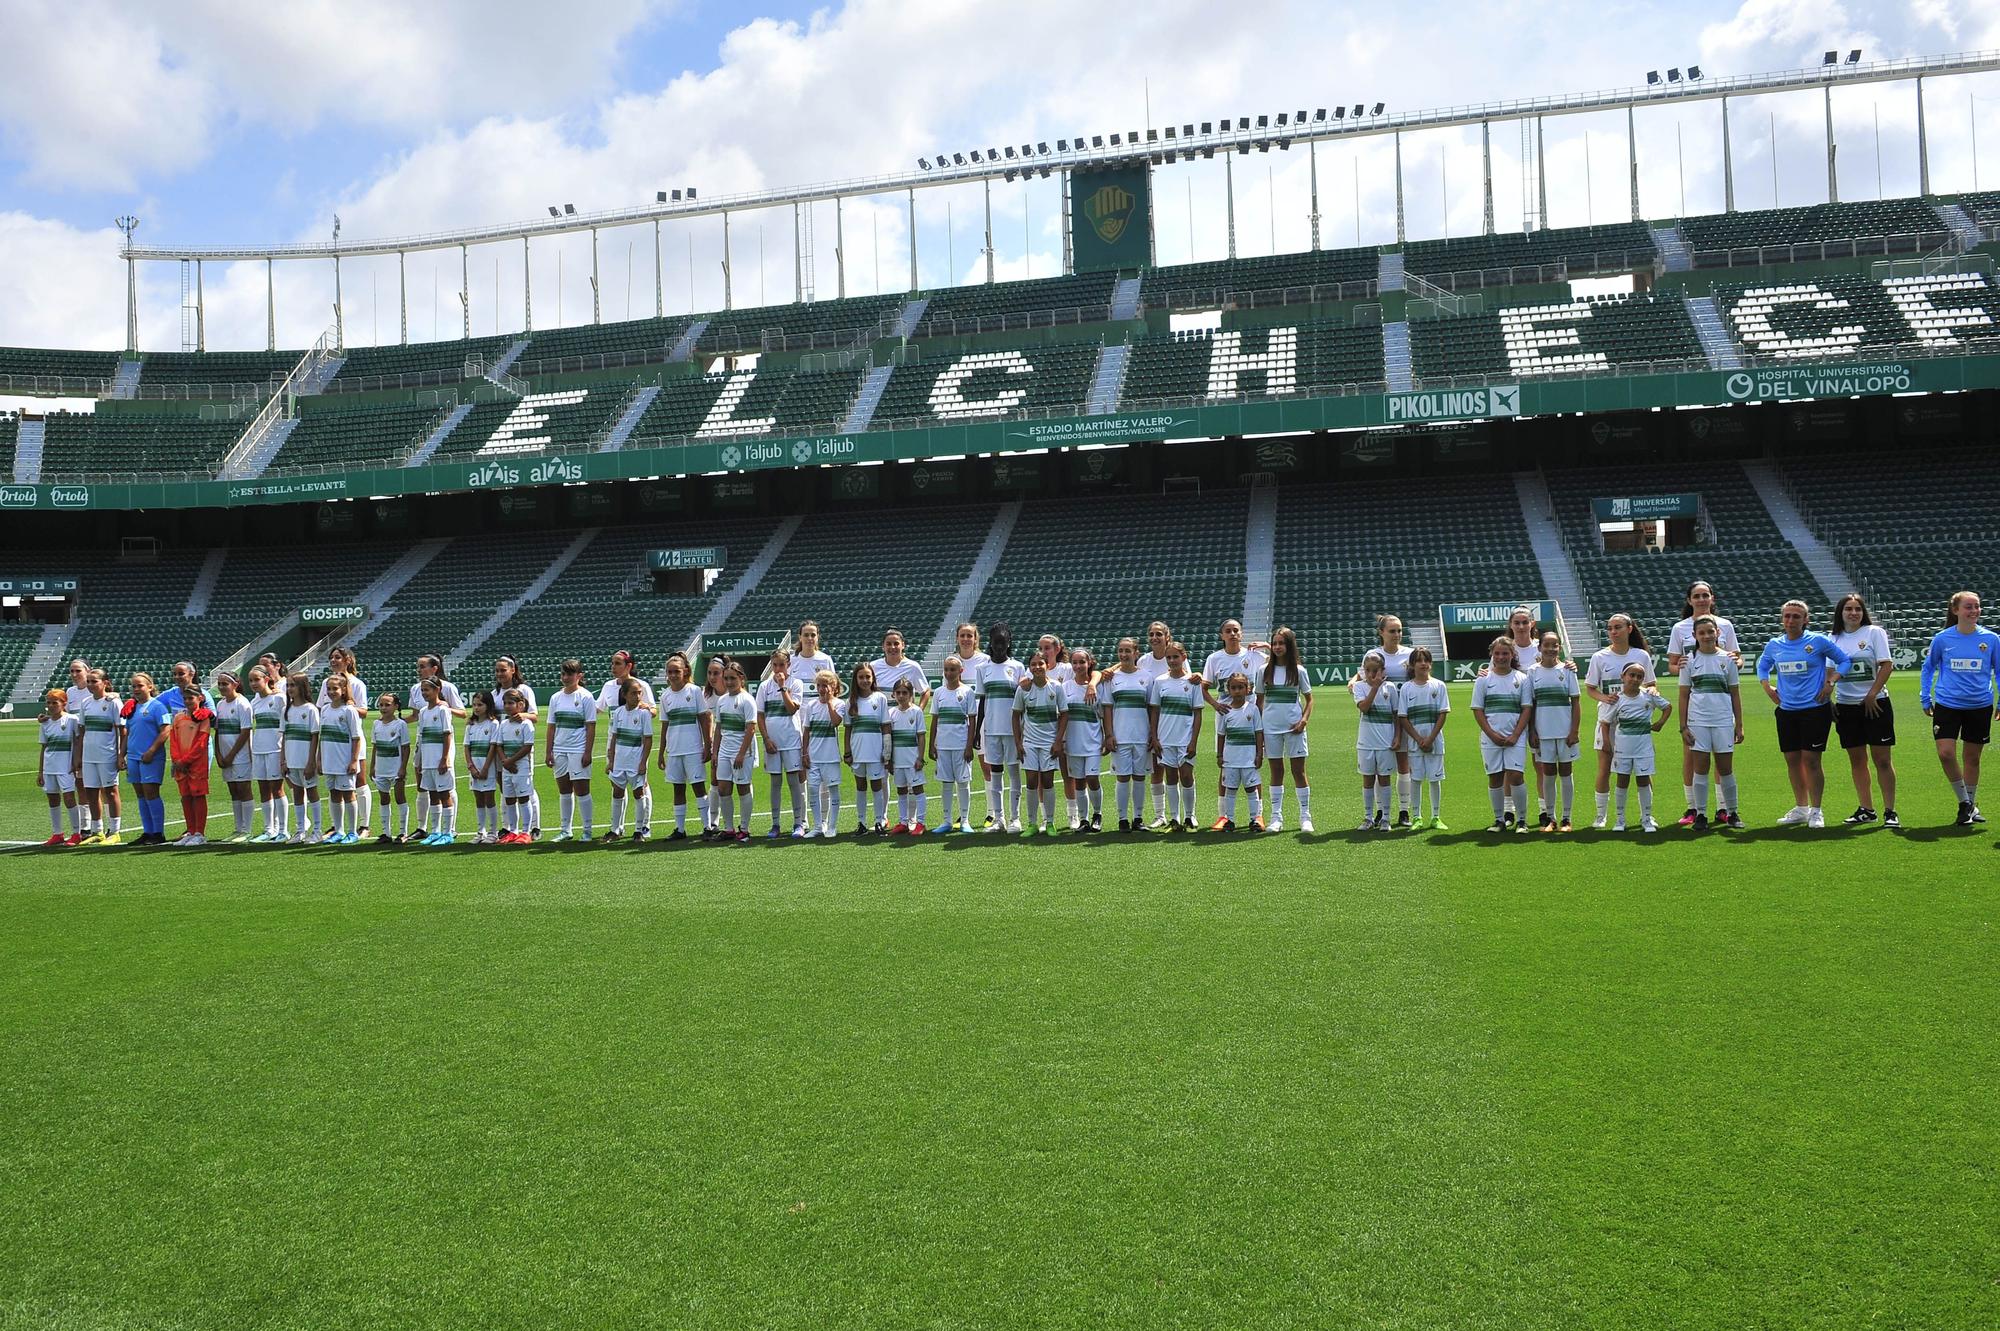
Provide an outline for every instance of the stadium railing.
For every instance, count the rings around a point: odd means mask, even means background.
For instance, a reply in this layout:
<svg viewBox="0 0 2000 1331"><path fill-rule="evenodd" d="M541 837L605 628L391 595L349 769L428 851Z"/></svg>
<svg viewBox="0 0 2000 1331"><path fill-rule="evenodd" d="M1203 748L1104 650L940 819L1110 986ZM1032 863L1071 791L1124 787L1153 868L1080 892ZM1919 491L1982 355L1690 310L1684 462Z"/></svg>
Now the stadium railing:
<svg viewBox="0 0 2000 1331"><path fill-rule="evenodd" d="M1431 271L1419 268L1410 270L1432 284L1451 291L1476 290L1521 285L1548 284L1598 276L1625 274L1643 269L1664 272L1664 263L1654 249L1597 252L1581 263L1578 256L1543 265L1520 265L1479 269Z"/></svg>
<svg viewBox="0 0 2000 1331"><path fill-rule="evenodd" d="M1109 321L1111 308L1106 304L963 318L942 317L920 320L911 335L913 340L927 337L967 335L1070 326Z"/></svg>
<svg viewBox="0 0 2000 1331"><path fill-rule="evenodd" d="M260 400L272 391L272 384L237 383L148 385L141 381L131 400L154 401L227 401ZM107 398L113 386L110 379L55 376L0 374L0 394L50 397Z"/></svg>
<svg viewBox="0 0 2000 1331"><path fill-rule="evenodd" d="M1370 279L1272 288L1215 287L1178 289L1143 300L1142 309L1187 310L1274 308L1297 304L1312 304L1372 300L1379 294L1377 280Z"/></svg>
<svg viewBox="0 0 2000 1331"><path fill-rule="evenodd" d="M1715 249L1692 249L1689 254L1694 268L1772 267L1800 263L1886 257L1894 255L1922 255L1941 246L1955 245L1959 239L1954 232L1942 228L1878 236Z"/></svg>

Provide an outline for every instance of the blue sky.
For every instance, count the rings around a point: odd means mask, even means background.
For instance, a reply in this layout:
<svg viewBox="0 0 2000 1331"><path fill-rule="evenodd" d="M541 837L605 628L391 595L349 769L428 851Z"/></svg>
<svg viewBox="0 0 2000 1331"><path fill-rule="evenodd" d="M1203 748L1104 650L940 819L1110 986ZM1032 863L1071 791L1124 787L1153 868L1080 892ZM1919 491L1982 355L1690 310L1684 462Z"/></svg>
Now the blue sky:
<svg viewBox="0 0 2000 1331"><path fill-rule="evenodd" d="M1156 122L1379 97L1402 109L1627 85L1649 65L1698 62L1717 75L1799 67L1830 45L1887 57L2000 47L2000 0L1724 0L1372 5L1161 0L1116 12L1055 0L994 4L857 0L820 7L682 0L293 1L183 0L168 22L112 0L0 0L0 24L23 54L0 84L0 343L115 347L123 342L123 275L110 218L136 212L151 244L321 239L338 211L347 237L395 235L537 215L552 201L602 208L644 201L660 185L697 182L712 193L897 170L936 150L1140 124L1149 95ZM1769 206L1775 130L1780 202L1813 202L1825 195L1818 101L1794 96L1741 105L1734 120L1740 205ZM1548 124L1551 217L1559 226L1626 215L1623 119L1583 116ZM1719 147L1712 110L1641 119L1641 198L1647 216L1720 209ZM1479 229L1479 140L1471 132L1410 137L1403 146L1412 236ZM1846 196L1871 197L1878 118L1885 194L1914 191L1914 115L1906 87L1846 94L1835 105ZM1392 174L1385 141L1319 155L1324 244L1394 239ZM1242 254L1307 247L1307 160L1297 152L1238 160L1236 223ZM1971 117L1981 118L1981 183L2000 186L2000 77L1933 85L1929 104L1934 186L1972 186ZM1220 257L1226 245L1220 162L1163 170L1157 179L1159 260ZM993 191L995 268L1001 278L1055 273L1061 248L1054 181ZM923 285L983 279L978 187L920 194L916 232ZM843 209L849 294L908 285L908 227L901 199L860 200ZM737 305L792 299L791 217L788 211L737 218L732 243ZM719 223L669 236L659 279L669 313L721 304ZM262 266L206 272L210 348L261 348L265 334ZM601 237L604 319L652 313L655 280L649 227ZM588 240L536 246L535 324L589 320ZM345 267L346 337L355 344L398 337L395 261ZM474 252L468 294L475 334L520 327L519 252ZM410 338L458 333L456 254L410 259ZM279 270L279 343L307 344L330 322L332 277L322 263ZM142 271L142 346L179 346L177 274L160 264ZM1520 225L1523 189L1518 132L1503 125L1494 132L1499 225ZM832 214L816 214L816 290L836 289Z"/></svg>

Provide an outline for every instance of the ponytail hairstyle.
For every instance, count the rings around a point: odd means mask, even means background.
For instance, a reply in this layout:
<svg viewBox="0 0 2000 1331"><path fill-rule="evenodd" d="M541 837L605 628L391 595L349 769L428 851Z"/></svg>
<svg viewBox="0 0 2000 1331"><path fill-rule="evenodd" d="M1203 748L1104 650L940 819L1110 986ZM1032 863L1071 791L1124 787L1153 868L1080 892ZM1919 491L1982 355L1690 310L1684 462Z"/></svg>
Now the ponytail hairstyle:
<svg viewBox="0 0 2000 1331"><path fill-rule="evenodd" d="M434 677L442 683L447 680L445 665L443 657L435 653L425 653L419 660L430 664Z"/></svg>
<svg viewBox="0 0 2000 1331"><path fill-rule="evenodd" d="M674 661L678 660L681 664L684 675L684 687L686 682L692 682L693 676L692 667L685 652L676 650L668 655L663 665L663 669L671 666Z"/></svg>
<svg viewBox="0 0 2000 1331"><path fill-rule="evenodd" d="M620 648L612 654L611 660L614 665L623 664L630 675L637 677L638 667L635 655L630 650Z"/></svg>
<svg viewBox="0 0 2000 1331"><path fill-rule="evenodd" d="M1945 627L1955 627L1960 604L1967 598L1979 599L1977 593L1969 591L1957 591L1949 598L1947 615L1945 621Z"/></svg>
<svg viewBox="0 0 2000 1331"><path fill-rule="evenodd" d="M1273 632L1264 670L1264 683L1267 689L1274 682L1276 670L1282 665L1290 671L1291 682L1295 686L1300 683L1301 664L1296 635L1289 626L1280 626Z"/></svg>
<svg viewBox="0 0 2000 1331"><path fill-rule="evenodd" d="M1628 624L1628 647L1651 651L1639 622L1628 613L1619 612L1613 615L1611 619L1622 619Z"/></svg>
<svg viewBox="0 0 2000 1331"><path fill-rule="evenodd" d="M1392 622L1396 624L1400 632L1405 628L1400 616L1390 613L1380 613L1375 616L1375 621L1378 643L1382 642L1387 626Z"/></svg>
<svg viewBox="0 0 2000 1331"><path fill-rule="evenodd" d="M508 677L504 685L509 688L518 687L522 682L522 673L517 658L511 655L502 655L495 660L496 670L505 666Z"/></svg>

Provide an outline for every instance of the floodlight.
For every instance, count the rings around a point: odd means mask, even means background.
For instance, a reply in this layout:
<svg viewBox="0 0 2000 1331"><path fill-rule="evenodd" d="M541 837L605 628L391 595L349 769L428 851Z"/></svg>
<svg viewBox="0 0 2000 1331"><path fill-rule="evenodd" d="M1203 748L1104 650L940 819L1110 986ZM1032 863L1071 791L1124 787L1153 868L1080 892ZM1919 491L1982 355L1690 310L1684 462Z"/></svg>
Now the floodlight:
<svg viewBox="0 0 2000 1331"><path fill-rule="evenodd" d="M1212 160L1214 155L1214 148L1211 146L1204 147L1201 151L1203 158L1208 160Z"/></svg>
<svg viewBox="0 0 2000 1331"><path fill-rule="evenodd" d="M1261 114L1256 117L1256 126L1261 129L1268 127L1269 121L1267 116Z"/></svg>
<svg viewBox="0 0 2000 1331"><path fill-rule="evenodd" d="M1670 68L1668 72L1668 83L1677 83L1681 81L1681 71L1677 68Z"/></svg>
<svg viewBox="0 0 2000 1331"><path fill-rule="evenodd" d="M1148 142L1153 142L1157 141L1159 136L1157 130L1149 128L1146 132Z"/></svg>
<svg viewBox="0 0 2000 1331"><path fill-rule="evenodd" d="M566 203L564 206L564 211L566 215L575 215L576 211L573 204Z"/></svg>
<svg viewBox="0 0 2000 1331"><path fill-rule="evenodd" d="M1346 113L1345 105L1334 108L1334 115L1336 120L1344 120Z"/></svg>
<svg viewBox="0 0 2000 1331"><path fill-rule="evenodd" d="M1007 168L1004 173L1004 179L1008 182L1012 182L1015 178L1016 171L1012 168Z"/></svg>
<svg viewBox="0 0 2000 1331"><path fill-rule="evenodd" d="M1307 119L1307 115L1305 109L1301 109L1294 112L1293 119L1295 124L1301 124L1305 123Z"/></svg>
<svg viewBox="0 0 2000 1331"><path fill-rule="evenodd" d="M550 216L560 219L561 213L558 207L551 205L548 209Z"/></svg>
<svg viewBox="0 0 2000 1331"><path fill-rule="evenodd" d="M656 192L656 201L660 203L665 203L669 199L666 191L662 190Z"/></svg>
<svg viewBox="0 0 2000 1331"><path fill-rule="evenodd" d="M1285 126L1288 121L1288 114L1285 112L1279 112L1276 117L1276 124L1281 127Z"/></svg>
<svg viewBox="0 0 2000 1331"><path fill-rule="evenodd" d="M1051 151L1046 141L1038 141L1037 146L1038 153L1045 155Z"/></svg>
<svg viewBox="0 0 2000 1331"><path fill-rule="evenodd" d="M1183 137L1192 137L1196 133L1194 124L1187 123L1182 126L1182 133Z"/></svg>
<svg viewBox="0 0 2000 1331"><path fill-rule="evenodd" d="M998 160L999 154L997 150L990 147L986 150L988 161Z"/></svg>
<svg viewBox="0 0 2000 1331"><path fill-rule="evenodd" d="M1660 84L1660 76L1658 71L1648 71L1646 77L1646 81L1649 86Z"/></svg>
<svg viewBox="0 0 2000 1331"><path fill-rule="evenodd" d="M1248 117L1239 117L1237 121L1237 128L1239 131L1248 129L1250 124Z"/></svg>
<svg viewBox="0 0 2000 1331"><path fill-rule="evenodd" d="M1848 52L1847 63L1851 64L1855 64L1859 63L1861 56L1861 49L1852 49Z"/></svg>
<svg viewBox="0 0 2000 1331"><path fill-rule="evenodd" d="M1176 137L1176 127L1172 125L1165 126L1165 135L1168 140L1174 140Z"/></svg>
<svg viewBox="0 0 2000 1331"><path fill-rule="evenodd" d="M1270 150L1270 145L1268 141L1259 141L1256 146L1259 152L1266 153Z"/></svg>
<svg viewBox="0 0 2000 1331"><path fill-rule="evenodd" d="M1687 78L1690 80L1700 80L1703 76L1700 65L1690 65L1687 70Z"/></svg>
<svg viewBox="0 0 2000 1331"><path fill-rule="evenodd" d="M1373 115L1379 115L1384 112L1385 102L1378 101L1373 106L1371 113Z"/></svg>
<svg viewBox="0 0 2000 1331"><path fill-rule="evenodd" d="M1113 133L1110 137L1110 144L1114 147L1119 146L1121 141L1121 136L1117 133Z"/></svg>
<svg viewBox="0 0 2000 1331"><path fill-rule="evenodd" d="M1033 149L1031 145L1023 144L1021 147L1021 156L1025 158L1033 155Z"/></svg>
<svg viewBox="0 0 2000 1331"><path fill-rule="evenodd" d="M1353 111L1354 116L1359 117L1363 115L1365 111L1365 104L1355 104Z"/></svg>
<svg viewBox="0 0 2000 1331"><path fill-rule="evenodd" d="M1319 108L1315 110L1314 119L1317 122L1322 122L1326 120L1327 114L1325 108Z"/></svg>
<svg viewBox="0 0 2000 1331"><path fill-rule="evenodd" d="M1015 149L1010 144L1004 148L1004 156L1009 159L1015 158Z"/></svg>
<svg viewBox="0 0 2000 1331"><path fill-rule="evenodd" d="M931 169L929 160L926 158L919 158L920 169L927 171Z"/></svg>
<svg viewBox="0 0 2000 1331"><path fill-rule="evenodd" d="M1827 50L1823 56L1823 65L1830 66L1837 64L1838 60L1838 54L1837 50Z"/></svg>
<svg viewBox="0 0 2000 1331"><path fill-rule="evenodd" d="M1203 135L1207 135L1213 133L1212 122L1202 122L1200 131Z"/></svg>
<svg viewBox="0 0 2000 1331"><path fill-rule="evenodd" d="M1092 148L1102 148L1104 145L1104 138L1100 135L1092 135Z"/></svg>
<svg viewBox="0 0 2000 1331"><path fill-rule="evenodd" d="M953 159L955 164L961 166L965 165L966 163L963 153L954 152Z"/></svg>

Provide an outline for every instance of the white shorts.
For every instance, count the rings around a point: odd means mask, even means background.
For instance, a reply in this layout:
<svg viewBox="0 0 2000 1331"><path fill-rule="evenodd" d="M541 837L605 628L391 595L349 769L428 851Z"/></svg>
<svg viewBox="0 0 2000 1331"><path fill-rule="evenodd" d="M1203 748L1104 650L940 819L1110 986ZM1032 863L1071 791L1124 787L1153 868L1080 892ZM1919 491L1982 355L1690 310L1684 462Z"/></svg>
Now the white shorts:
<svg viewBox="0 0 2000 1331"><path fill-rule="evenodd" d="M1116 776L1123 778L1133 778L1146 776L1152 771L1154 764L1147 744L1131 743L1119 743L1113 751L1113 769Z"/></svg>
<svg viewBox="0 0 2000 1331"><path fill-rule="evenodd" d="M1177 770L1189 764L1188 746L1184 745L1161 745L1158 766L1170 770Z"/></svg>
<svg viewBox="0 0 2000 1331"><path fill-rule="evenodd" d="M42 779L43 792L50 795L65 794L73 794L76 789L74 771L46 772Z"/></svg>
<svg viewBox="0 0 2000 1331"><path fill-rule="evenodd" d="M667 783L685 785L706 785L708 775L701 754L669 754L666 759L665 774Z"/></svg>
<svg viewBox="0 0 2000 1331"><path fill-rule="evenodd" d="M1097 778L1101 772L1101 753L1096 747L1084 752L1071 752L1066 755L1064 764L1067 775L1073 779Z"/></svg>
<svg viewBox="0 0 2000 1331"><path fill-rule="evenodd" d="M1545 764L1573 763L1578 759L1580 745L1568 743L1565 735L1551 738L1535 740L1530 755L1533 760Z"/></svg>
<svg viewBox="0 0 2000 1331"><path fill-rule="evenodd" d="M419 772L419 789L426 792L443 793L453 791L456 784L454 771L448 768L441 773L432 768L426 767Z"/></svg>
<svg viewBox="0 0 2000 1331"><path fill-rule="evenodd" d="M802 766L802 755L800 749L796 746L789 748L768 748L764 751L762 765L766 773L779 774L801 771Z"/></svg>
<svg viewBox="0 0 2000 1331"><path fill-rule="evenodd" d="M1694 752L1717 754L1732 754L1735 747L1733 726L1691 725L1689 729L1692 739L1691 747Z"/></svg>
<svg viewBox="0 0 2000 1331"><path fill-rule="evenodd" d="M117 787L121 772L119 765L109 760L95 760L86 757L83 761L81 770L82 784L85 789L111 789Z"/></svg>
<svg viewBox="0 0 2000 1331"><path fill-rule="evenodd" d="M342 772L335 774L327 774L324 778L327 789L331 792L353 792L356 786L355 778L350 773Z"/></svg>
<svg viewBox="0 0 2000 1331"><path fill-rule="evenodd" d="M1357 748L1357 770L1361 776L1394 776L1397 771L1397 751L1393 748Z"/></svg>
<svg viewBox="0 0 2000 1331"><path fill-rule="evenodd" d="M500 788L503 796L509 799L528 799L534 795L534 779L533 770L525 767L516 771L502 771L500 775Z"/></svg>
<svg viewBox="0 0 2000 1331"><path fill-rule="evenodd" d="M386 773L373 777L373 787L385 797L392 793L397 779L395 773Z"/></svg>
<svg viewBox="0 0 2000 1331"><path fill-rule="evenodd" d="M899 789L909 788L913 789L925 785L925 777L921 768L913 761L909 763L897 762L892 769L895 786Z"/></svg>
<svg viewBox="0 0 2000 1331"><path fill-rule="evenodd" d="M284 778L287 784L295 789L317 789L320 778L316 776L308 780L303 769L287 769Z"/></svg>
<svg viewBox="0 0 2000 1331"><path fill-rule="evenodd" d="M554 752L552 770L556 777L577 780L589 780L591 756L587 751L558 749Z"/></svg>
<svg viewBox="0 0 2000 1331"><path fill-rule="evenodd" d="M984 761L990 766L996 767L1020 764L1022 758L1012 735L987 735L983 736Z"/></svg>
<svg viewBox="0 0 2000 1331"><path fill-rule="evenodd" d="M608 771L607 778L613 787L623 790L646 784L643 770L637 766L622 764Z"/></svg>
<svg viewBox="0 0 2000 1331"><path fill-rule="evenodd" d="M724 785L742 785L750 783L754 770L753 765L746 756L745 760L739 763L729 761L726 756L717 758L714 768L716 783Z"/></svg>
<svg viewBox="0 0 2000 1331"><path fill-rule="evenodd" d="M1629 754L1614 754L1612 761L1612 770L1615 774L1651 777L1655 771L1655 754L1649 746L1645 751Z"/></svg>
<svg viewBox="0 0 2000 1331"><path fill-rule="evenodd" d="M1431 752L1416 751L1409 754L1410 775L1414 781L1440 781L1444 779L1445 771L1444 755L1441 748L1435 743Z"/></svg>
<svg viewBox="0 0 2000 1331"><path fill-rule="evenodd" d="M252 779L260 781L276 781L282 779L282 755L278 753L252 753L251 758Z"/></svg>
<svg viewBox="0 0 2000 1331"><path fill-rule="evenodd" d="M224 784L246 783L253 779L253 764L247 752L233 762L222 766L219 771Z"/></svg>
<svg viewBox="0 0 2000 1331"><path fill-rule="evenodd" d="M950 784L969 781L972 764L961 750L941 750L934 764L937 778L941 783Z"/></svg>
<svg viewBox="0 0 2000 1331"><path fill-rule="evenodd" d="M1503 747L1482 736L1479 742L1486 773L1490 775L1508 771L1519 773L1526 769L1527 756L1525 739L1508 746Z"/></svg>
<svg viewBox="0 0 2000 1331"><path fill-rule="evenodd" d="M1025 745L1021 764L1024 770L1037 773L1055 771L1055 763L1051 746L1041 746Z"/></svg>
<svg viewBox="0 0 2000 1331"><path fill-rule="evenodd" d="M884 779L884 765L878 761L856 761L850 765L853 775L857 781L872 781Z"/></svg>
<svg viewBox="0 0 2000 1331"><path fill-rule="evenodd" d="M1305 732L1292 733L1287 730L1274 733L1267 732L1265 736L1265 756L1267 761L1289 758L1303 758L1308 756L1307 736Z"/></svg>
<svg viewBox="0 0 2000 1331"><path fill-rule="evenodd" d="M1592 744L1593 750L1600 751L1613 747L1609 742L1610 730L1608 721L1600 720L1593 728L1593 737Z"/></svg>
<svg viewBox="0 0 2000 1331"><path fill-rule="evenodd" d="M499 772L496 764L492 775L484 777L468 776L468 787L474 794L496 792L499 787Z"/></svg>
<svg viewBox="0 0 2000 1331"><path fill-rule="evenodd" d="M1222 767L1221 785L1226 791L1242 788L1256 789L1260 787L1260 779L1259 768L1253 765L1246 767Z"/></svg>

